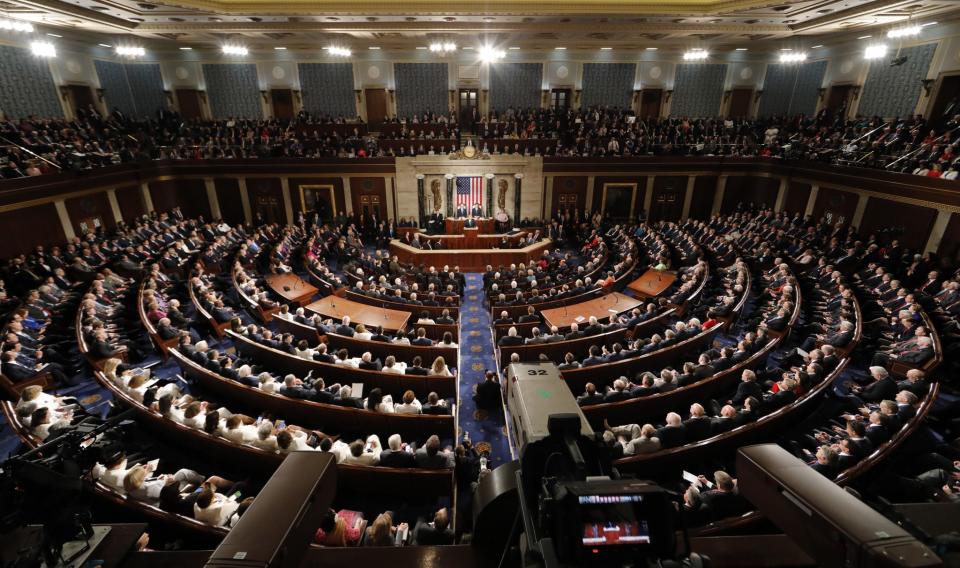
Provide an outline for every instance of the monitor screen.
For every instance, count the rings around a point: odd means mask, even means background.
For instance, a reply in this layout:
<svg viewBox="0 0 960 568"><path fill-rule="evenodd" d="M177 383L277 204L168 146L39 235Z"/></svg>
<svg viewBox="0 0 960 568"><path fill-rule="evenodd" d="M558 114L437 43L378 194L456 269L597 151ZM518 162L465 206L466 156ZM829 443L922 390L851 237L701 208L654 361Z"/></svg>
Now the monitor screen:
<svg viewBox="0 0 960 568"><path fill-rule="evenodd" d="M637 513L644 509L643 495L581 495L578 499L582 529L581 542L583 546L597 547L602 546L645 545L651 543L650 531L645 515Z"/></svg>

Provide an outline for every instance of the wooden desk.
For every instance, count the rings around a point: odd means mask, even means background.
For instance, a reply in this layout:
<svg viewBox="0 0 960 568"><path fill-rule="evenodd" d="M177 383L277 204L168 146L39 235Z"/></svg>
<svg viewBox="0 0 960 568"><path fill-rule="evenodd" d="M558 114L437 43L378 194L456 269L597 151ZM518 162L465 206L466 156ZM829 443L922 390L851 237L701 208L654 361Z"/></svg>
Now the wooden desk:
<svg viewBox="0 0 960 568"><path fill-rule="evenodd" d="M464 234L466 218L461 218L447 217L445 220L445 232L449 235L455 235ZM477 228L480 234L490 234L494 233L494 218L476 218L477 224Z"/></svg>
<svg viewBox="0 0 960 568"><path fill-rule="evenodd" d="M411 247L396 240L390 242L389 247L391 255L396 255L401 262L430 266L459 266L462 272L473 272L485 270L487 265L493 266L526 263L539 259L544 251L550 248L552 241L547 239L520 249L493 249L488 247L499 242L499 236L489 235L482 235L477 237L480 243L492 240L487 248L459 249L457 239L465 243L465 237L449 236L443 237L444 249L438 250L422 250Z"/></svg>
<svg viewBox="0 0 960 568"><path fill-rule="evenodd" d="M265 280L269 287L277 294L289 302L303 306L310 302L313 296L318 293L318 288L293 273L283 273L281 274L269 274L265 275Z"/></svg>
<svg viewBox="0 0 960 568"><path fill-rule="evenodd" d="M677 277L675 271L659 271L651 268L638 278L629 284L627 288L635 293L642 298L650 298L657 297L671 286Z"/></svg>
<svg viewBox="0 0 960 568"><path fill-rule="evenodd" d="M377 326L382 326L384 330L395 331L404 329L411 314L408 312L383 308L356 302L348 299L334 296L328 296L305 307L305 308L322 316L339 320L344 316L349 316L352 323L363 323L366 327Z"/></svg>
<svg viewBox="0 0 960 568"><path fill-rule="evenodd" d="M590 317L593 316L600 320L608 319L613 314L608 310L615 310L618 314L644 304L639 300L615 292L577 304L544 310L541 312L547 326L556 326L561 329L569 327L571 323L577 323L583 329ZM576 320L582 315L583 321Z"/></svg>

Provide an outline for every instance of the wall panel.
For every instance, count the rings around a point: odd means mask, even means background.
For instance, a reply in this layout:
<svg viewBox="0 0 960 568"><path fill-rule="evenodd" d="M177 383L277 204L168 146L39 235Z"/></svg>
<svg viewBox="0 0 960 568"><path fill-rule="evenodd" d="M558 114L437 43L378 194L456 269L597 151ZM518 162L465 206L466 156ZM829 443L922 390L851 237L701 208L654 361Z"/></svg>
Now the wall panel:
<svg viewBox="0 0 960 568"><path fill-rule="evenodd" d="M28 50L0 44L0 100L0 107L8 120L23 118L33 115L43 118L64 116L57 89L50 71L49 63L46 59L33 56Z"/></svg>
<svg viewBox="0 0 960 568"><path fill-rule="evenodd" d="M698 220L707 220L710 216L718 179L718 176L697 176L694 183L693 192L689 213L689 217Z"/></svg>
<svg viewBox="0 0 960 568"><path fill-rule="evenodd" d="M141 215L145 212L140 186L127 186L129 187L117 188L115 193L123 220L129 224L132 220Z"/></svg>
<svg viewBox="0 0 960 568"><path fill-rule="evenodd" d="M647 176L596 176L594 179L594 191L591 212L601 209L603 203L604 185L609 184L637 184L637 195L631 216L636 216L643 208L645 200L647 181Z"/></svg>
<svg viewBox="0 0 960 568"><path fill-rule="evenodd" d="M857 204L859 200L859 195L850 192L832 188L824 187L820 187L814 207L813 214L814 219L818 219L828 213L833 215L832 223L836 223L838 216L842 216L847 224L849 225L856 210Z"/></svg>
<svg viewBox="0 0 960 568"><path fill-rule="evenodd" d="M792 116L801 113L810 116L815 114L819 98L819 90L822 85L828 62L823 60L799 64L768 64L757 116L764 117L780 115Z"/></svg>
<svg viewBox="0 0 960 568"><path fill-rule="evenodd" d="M727 213L737 210L739 204L747 205L752 204L772 207L775 202L780 182L779 178L772 178L749 176L729 176L727 180L720 212Z"/></svg>
<svg viewBox="0 0 960 568"><path fill-rule="evenodd" d="M922 91L921 80L925 79L936 48L936 42L900 49L900 55L908 58L902 65L890 67L890 61L898 52L892 49L885 58L872 60L856 113L866 117L879 116L885 118L912 116Z"/></svg>
<svg viewBox="0 0 960 568"><path fill-rule="evenodd" d="M303 106L305 110L316 116L342 117L350 119L357 115L357 109L355 100L353 67L353 63L301 63L298 67L302 92Z"/></svg>
<svg viewBox="0 0 960 568"><path fill-rule="evenodd" d="M255 221L259 215L262 220L268 223L286 223L283 201L281 182L279 178L248 178L246 182L251 209Z"/></svg>
<svg viewBox="0 0 960 568"><path fill-rule="evenodd" d="M394 73L396 88L397 117L402 119L420 115L427 111L435 113L444 114L448 113L448 63L394 63Z"/></svg>
<svg viewBox="0 0 960 568"><path fill-rule="evenodd" d="M944 234L937 250L937 254L945 259L956 262L960 257L960 214L953 213L951 216Z"/></svg>
<svg viewBox="0 0 960 568"><path fill-rule="evenodd" d="M864 237L876 232L881 241L885 243L892 239L898 239L902 245L913 250L922 250L928 239L937 215L936 209L910 204L900 203L875 197L870 197L867 203L862 221L859 228L859 233ZM888 237L882 233L886 230L892 230Z"/></svg>
<svg viewBox="0 0 960 568"><path fill-rule="evenodd" d="M636 65L632 63L584 63L582 84L581 105L584 109L592 106L629 107L633 94L633 90L636 72Z"/></svg>
<svg viewBox="0 0 960 568"><path fill-rule="evenodd" d="M211 115L216 119L237 118L262 118L262 113L256 64L202 64Z"/></svg>
<svg viewBox="0 0 960 568"><path fill-rule="evenodd" d="M296 213L304 210L305 196L301 195L300 186L333 186L333 202L328 205L333 208L329 211L331 217L336 215L337 211L345 211L345 206L343 184L342 178L338 177L329 177L325 178L293 178L289 179L290 196L294 212ZM327 206L327 199L325 195L323 208ZM322 209L321 213L326 213Z"/></svg>
<svg viewBox="0 0 960 568"><path fill-rule="evenodd" d="M681 216L688 180L687 176L657 176L654 181L650 211L648 211L648 219L653 222L662 220L673 221L679 220ZM642 208L642 202L634 208L638 211Z"/></svg>
<svg viewBox="0 0 960 568"><path fill-rule="evenodd" d="M214 184L222 219L230 224L243 223L244 219L243 207L239 191L239 184L237 179L231 178L215 178Z"/></svg>
<svg viewBox="0 0 960 568"><path fill-rule="evenodd" d="M94 228L95 222L91 220L97 218L107 231L114 229L116 225L111 207L106 192L100 192L65 200L65 204L74 232L79 235L83 233L80 226L82 222L86 222L88 228Z"/></svg>
<svg viewBox="0 0 960 568"><path fill-rule="evenodd" d="M94 64L99 81L104 93L105 105L110 113L116 108L129 117L136 117L136 107L124 67L122 63L100 60L95 60Z"/></svg>
<svg viewBox="0 0 960 568"><path fill-rule="evenodd" d="M801 215L805 212L806 208L812 188L810 184L798 182L790 182L784 202L784 210L792 215L799 212Z"/></svg>
<svg viewBox="0 0 960 568"><path fill-rule="evenodd" d="M38 244L47 247L54 245L62 245L66 240L59 217L53 204L49 203L41 205L0 213L0 224L4 229L4 238L0 240L0 258L6 258L33 251Z"/></svg>
<svg viewBox="0 0 960 568"><path fill-rule="evenodd" d="M543 67L541 63L500 63L490 66L490 110L496 110L502 114L510 107L516 109L526 109L532 107L539 107L543 80Z"/></svg>
<svg viewBox="0 0 960 568"><path fill-rule="evenodd" d="M678 64L677 67L673 98L671 102L670 114L675 116L698 117L716 117L720 113L724 82L727 68L725 64Z"/></svg>
<svg viewBox="0 0 960 568"><path fill-rule="evenodd" d="M381 219L386 218L388 214L386 196L386 183L383 177L355 177L351 179L351 191L352 209L355 214L365 210L377 210ZM391 211L388 216L393 216Z"/></svg>
<svg viewBox="0 0 960 568"><path fill-rule="evenodd" d="M553 185L550 189L552 193L550 202L551 204L551 211L547 211L547 217L552 218L561 207L568 209L573 206L583 214L587 206L586 202L587 186L588 177L584 176L558 176L553 178Z"/></svg>

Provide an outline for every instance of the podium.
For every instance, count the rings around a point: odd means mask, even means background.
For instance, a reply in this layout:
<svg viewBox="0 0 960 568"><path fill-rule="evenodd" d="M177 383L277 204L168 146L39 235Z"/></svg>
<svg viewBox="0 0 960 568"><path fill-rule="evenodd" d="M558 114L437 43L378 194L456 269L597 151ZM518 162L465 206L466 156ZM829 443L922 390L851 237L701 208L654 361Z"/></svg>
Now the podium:
<svg viewBox="0 0 960 568"><path fill-rule="evenodd" d="M445 233L449 235L460 235L465 233L469 229L465 227L466 218L457 218L449 217L445 219ZM477 225L475 229L478 231L478 234L494 234L494 220L491 218L475 218Z"/></svg>

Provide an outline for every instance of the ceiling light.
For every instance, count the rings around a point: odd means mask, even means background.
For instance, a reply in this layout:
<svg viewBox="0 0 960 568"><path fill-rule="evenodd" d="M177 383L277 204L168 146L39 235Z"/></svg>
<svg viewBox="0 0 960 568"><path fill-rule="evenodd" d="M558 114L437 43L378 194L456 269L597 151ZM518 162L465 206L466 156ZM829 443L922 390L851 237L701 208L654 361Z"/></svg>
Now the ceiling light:
<svg viewBox="0 0 960 568"><path fill-rule="evenodd" d="M656 51L659 49L656 47L648 47L644 49L647 51Z"/></svg>
<svg viewBox="0 0 960 568"><path fill-rule="evenodd" d="M938 23L935 21L931 22L929 22L921 25L921 27L926 27L935 25Z"/></svg>
<svg viewBox="0 0 960 568"><path fill-rule="evenodd" d="M116 54L121 56L128 57L141 57L145 55L145 50L143 47L133 46L117 46L115 49Z"/></svg>
<svg viewBox="0 0 960 568"><path fill-rule="evenodd" d="M808 58L806 53L784 53L780 55L779 59L781 63L799 63L804 61Z"/></svg>
<svg viewBox="0 0 960 568"><path fill-rule="evenodd" d="M465 46L461 49L466 50L474 50L474 47L472 46Z"/></svg>
<svg viewBox="0 0 960 568"><path fill-rule="evenodd" d="M227 55L233 55L244 56L248 54L248 50L246 47L237 45L223 45L221 48L223 53Z"/></svg>
<svg viewBox="0 0 960 568"><path fill-rule="evenodd" d="M52 33L48 33L45 35L52 37L58 38L62 38L63 36L58 34Z"/></svg>
<svg viewBox="0 0 960 568"><path fill-rule="evenodd" d="M330 55L341 57L348 57L352 55L352 50L345 48L337 46L330 46L332 47L325 48Z"/></svg>
<svg viewBox="0 0 960 568"><path fill-rule="evenodd" d="M823 46L823 44L817 44L819 45L812 46L811 49L815 49L822 48Z"/></svg>
<svg viewBox="0 0 960 568"><path fill-rule="evenodd" d="M614 48L610 47L601 47L600 50L605 51L610 51Z"/></svg>
<svg viewBox="0 0 960 568"><path fill-rule="evenodd" d="M865 35L857 38L858 40L862 40L871 38L873 36L871 35Z"/></svg>
<svg viewBox="0 0 960 568"><path fill-rule="evenodd" d="M452 53L457 50L457 45L453 42L434 42L430 44L429 49L432 52L442 54Z"/></svg>
<svg viewBox="0 0 960 568"><path fill-rule="evenodd" d="M480 60L487 63L492 63L504 58L505 56L505 51L501 49L498 49L488 45L480 47L478 51Z"/></svg>
<svg viewBox="0 0 960 568"><path fill-rule="evenodd" d="M736 48L735 51L746 51L749 49L747 48Z"/></svg>
<svg viewBox="0 0 960 568"><path fill-rule="evenodd" d="M507 49L511 50L518 50L522 49L518 46L512 46Z"/></svg>
<svg viewBox="0 0 960 568"><path fill-rule="evenodd" d="M5 18L0 18L0 30L7 31L24 32L29 33L34 31L33 25L27 22Z"/></svg>
<svg viewBox="0 0 960 568"><path fill-rule="evenodd" d="M429 48L425 46L418 46L414 49L419 50L426 50Z"/></svg>
<svg viewBox="0 0 960 568"><path fill-rule="evenodd" d="M872 45L867 47L864 52L864 59L877 59L885 57L887 53L888 47L883 44L878 44L876 45Z"/></svg>
<svg viewBox="0 0 960 568"><path fill-rule="evenodd" d="M566 50L568 48L561 46L559 46L554 48L555 50L560 51Z"/></svg>
<svg viewBox="0 0 960 568"><path fill-rule="evenodd" d="M382 48L379 46L368 46L368 50L379 50Z"/></svg>
<svg viewBox="0 0 960 568"><path fill-rule="evenodd" d="M792 51L792 48L781 48L780 51Z"/></svg>
<svg viewBox="0 0 960 568"><path fill-rule="evenodd" d="M192 50L192 47L179 47L179 50L185 51L189 51Z"/></svg>
<svg viewBox="0 0 960 568"><path fill-rule="evenodd" d="M921 26L917 25L910 26L891 30L887 32L887 37L892 39L913 36L919 35L921 31Z"/></svg>
<svg viewBox="0 0 960 568"><path fill-rule="evenodd" d="M275 45L274 50L280 51L287 50L287 47L283 46L276 46Z"/></svg>
<svg viewBox="0 0 960 568"><path fill-rule="evenodd" d="M35 41L31 43L31 51L35 56L44 57L56 57L56 49L54 45L48 42L40 41Z"/></svg>
<svg viewBox="0 0 960 568"><path fill-rule="evenodd" d="M699 61L706 60L709 56L709 52L705 50L701 49L697 49L686 52L683 56L683 60L690 61Z"/></svg>
<svg viewBox="0 0 960 568"><path fill-rule="evenodd" d="M97 45L105 48L111 48L112 46L108 44L101 43Z"/></svg>

